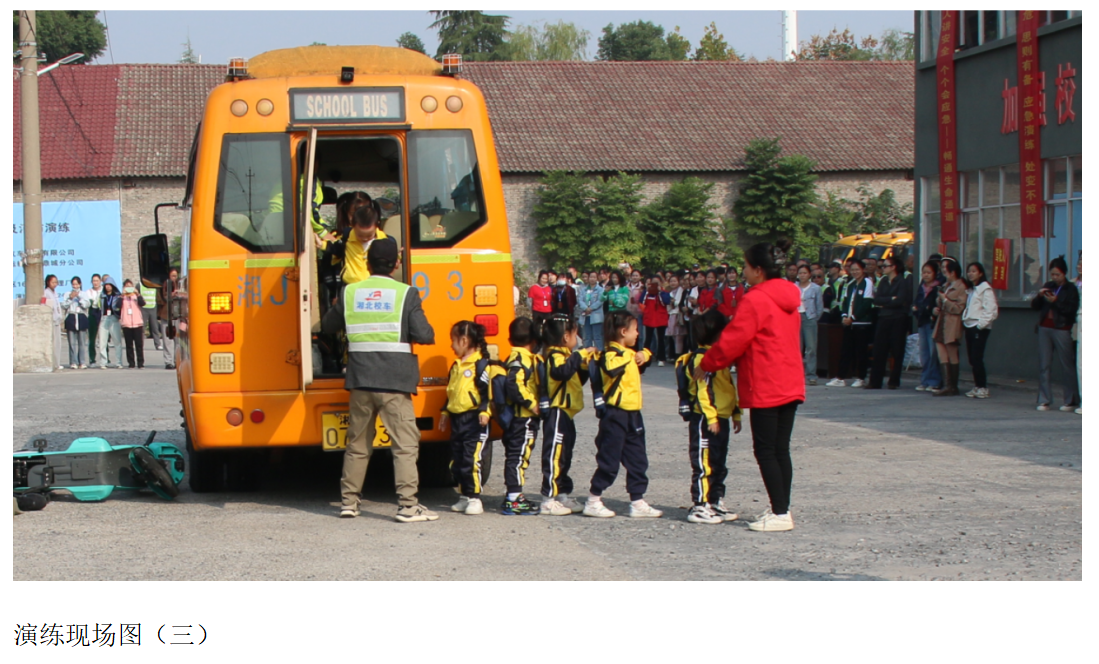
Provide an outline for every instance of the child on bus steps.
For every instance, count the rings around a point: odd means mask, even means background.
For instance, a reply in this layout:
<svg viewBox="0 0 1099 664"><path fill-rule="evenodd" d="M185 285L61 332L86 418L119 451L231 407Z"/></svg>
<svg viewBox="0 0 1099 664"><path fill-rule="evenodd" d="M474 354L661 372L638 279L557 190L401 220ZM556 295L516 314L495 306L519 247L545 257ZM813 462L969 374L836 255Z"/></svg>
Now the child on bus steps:
<svg viewBox="0 0 1099 664"><path fill-rule="evenodd" d="M680 400L680 415L689 423L689 452L692 471L691 484L692 507L688 513L688 521L694 523L715 524L738 519L738 514L727 511L724 505L725 486L731 417L733 433L741 433L741 411L738 405L737 392L728 369L706 375L704 380L696 380L692 375L706 352L719 337L727 323L725 316L717 309L711 309L692 321L692 333L699 343L699 350L679 356L676 365L677 384Z"/></svg>
<svg viewBox="0 0 1099 664"><path fill-rule="evenodd" d="M540 509L542 515L562 516L580 512L584 507L569 496L573 490L573 481L569 474L576 437L574 417L583 407L583 386L588 377L588 363L598 352L594 347L574 352L580 341L578 323L571 316L556 314L547 321L544 330L544 340L547 347L544 372L545 379L540 386L543 416L542 493L543 499Z"/></svg>
<svg viewBox="0 0 1099 664"><path fill-rule="evenodd" d="M490 416L489 374L487 361L490 357L485 340L485 326L464 319L451 328L451 347L458 358L451 367L447 388L447 403L440 416L439 431L445 432L449 422L451 430L450 442L454 473L460 485L461 498L450 510L471 515L483 514L483 507L480 497L483 483L482 462L485 448L488 444Z"/></svg>
<svg viewBox="0 0 1099 664"><path fill-rule="evenodd" d="M648 484L647 471L648 463L646 450L644 424L641 412L642 402L640 375L653 358L647 349L636 352L631 349L638 339L638 321L630 312L614 312L607 317L604 328L606 347L598 361L599 393L595 399L599 428L595 442L597 450L596 459L598 467L591 480L589 496L583 511L584 516L604 518L615 516L615 512L605 507L601 498L603 493L616 479L620 465L627 469L626 486L631 501L630 518L657 518L662 516L662 511L652 507L643 499Z"/></svg>
<svg viewBox="0 0 1099 664"><path fill-rule="evenodd" d="M507 515L527 515L539 513L539 507L526 499L522 493L525 476L535 444L540 419L538 374L543 359L534 352L539 344L533 320L526 317L518 317L509 325L509 342L513 349L506 363L506 402L512 416L504 432L503 445L505 452L505 462L504 475L507 494L501 508L501 513Z"/></svg>

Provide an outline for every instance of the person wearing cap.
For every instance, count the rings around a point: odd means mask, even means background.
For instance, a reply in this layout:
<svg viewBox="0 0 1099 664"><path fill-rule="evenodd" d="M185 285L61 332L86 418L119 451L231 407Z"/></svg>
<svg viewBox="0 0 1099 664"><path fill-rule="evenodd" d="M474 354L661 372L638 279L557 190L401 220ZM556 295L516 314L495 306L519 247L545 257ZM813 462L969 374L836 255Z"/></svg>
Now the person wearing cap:
<svg viewBox="0 0 1099 664"><path fill-rule="evenodd" d="M346 331L349 347L345 386L349 391L349 423L341 483L342 503L340 518L358 517L361 492L373 447L376 418L380 417L391 438L395 480L399 505L396 520L404 523L436 520L439 516L419 504L417 464L420 436L411 399L420 380L418 359L411 344L434 345L434 331L424 314L418 290L391 277L399 263L399 250L393 238L376 238L370 244L365 257L371 276L346 285L336 303L325 315L322 322L323 333L333 335Z"/></svg>
<svg viewBox="0 0 1099 664"><path fill-rule="evenodd" d="M840 307L843 299L842 294L849 276L844 272L844 264L838 260L834 260L829 266L828 278L822 292L824 307L828 316L828 322L835 323L841 322L842 314Z"/></svg>

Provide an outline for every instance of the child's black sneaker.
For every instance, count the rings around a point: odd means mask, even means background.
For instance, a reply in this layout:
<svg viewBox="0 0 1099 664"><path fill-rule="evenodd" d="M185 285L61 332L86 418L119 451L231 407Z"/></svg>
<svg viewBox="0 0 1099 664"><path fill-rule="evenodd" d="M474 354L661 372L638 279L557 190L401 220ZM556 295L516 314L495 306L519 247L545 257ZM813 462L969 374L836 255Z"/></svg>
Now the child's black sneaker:
<svg viewBox="0 0 1099 664"><path fill-rule="evenodd" d="M512 501L504 500L501 506L501 513L505 515L534 515L539 513L539 506L527 500L524 495L519 495L516 500Z"/></svg>

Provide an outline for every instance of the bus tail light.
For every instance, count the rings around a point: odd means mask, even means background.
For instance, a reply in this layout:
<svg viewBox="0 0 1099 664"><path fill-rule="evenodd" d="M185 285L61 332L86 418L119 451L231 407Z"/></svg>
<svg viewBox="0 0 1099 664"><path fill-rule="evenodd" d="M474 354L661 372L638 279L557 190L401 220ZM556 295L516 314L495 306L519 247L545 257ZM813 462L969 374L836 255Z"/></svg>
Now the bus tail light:
<svg viewBox="0 0 1099 664"><path fill-rule="evenodd" d="M262 410L256 409L250 413L250 418L253 423L259 424L263 422L265 418L265 414Z"/></svg>
<svg viewBox="0 0 1099 664"><path fill-rule="evenodd" d="M210 354L210 374L232 374L235 370L235 357L234 353L228 352L218 352Z"/></svg>
<svg viewBox="0 0 1099 664"><path fill-rule="evenodd" d="M238 426L242 424L243 420L243 415L242 410L235 408L229 410L226 416L227 423L233 426Z"/></svg>
<svg viewBox="0 0 1099 664"><path fill-rule="evenodd" d="M478 315L474 317L474 322L485 327L485 336L495 336L499 334L499 329L498 316L495 314L490 314L486 315Z"/></svg>
<svg viewBox="0 0 1099 664"><path fill-rule="evenodd" d="M209 344L230 344L234 342L234 326L232 322L215 322L209 324L208 331Z"/></svg>
<svg viewBox="0 0 1099 664"><path fill-rule="evenodd" d="M493 285L476 285L474 291L474 302L475 306L493 306L497 305L498 299L498 295L497 286Z"/></svg>
<svg viewBox="0 0 1099 664"><path fill-rule="evenodd" d="M232 297L232 293L226 292L216 292L208 294L208 313L215 314L231 313L233 309Z"/></svg>

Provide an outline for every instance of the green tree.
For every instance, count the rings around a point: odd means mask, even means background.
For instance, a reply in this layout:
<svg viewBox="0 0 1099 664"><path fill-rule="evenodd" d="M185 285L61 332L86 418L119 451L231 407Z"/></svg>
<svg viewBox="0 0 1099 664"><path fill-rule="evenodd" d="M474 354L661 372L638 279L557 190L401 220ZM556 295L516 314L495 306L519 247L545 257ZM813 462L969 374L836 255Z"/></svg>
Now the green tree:
<svg viewBox="0 0 1099 664"><path fill-rule="evenodd" d="M592 208L592 219L593 227L590 243L591 248L589 257L592 262L613 265L622 261L637 265L644 255L644 242L638 227L642 198L640 177L620 172L615 176L596 181L594 188L594 200Z"/></svg>
<svg viewBox="0 0 1099 664"><path fill-rule="evenodd" d="M560 171L552 171L544 174L537 192L537 199L532 215L536 223L536 238L542 256L549 265L580 265L588 263L592 225L592 208L593 192L591 182L583 173Z"/></svg>
<svg viewBox="0 0 1099 664"><path fill-rule="evenodd" d="M97 11L91 10L68 10L66 11L36 11L36 25L35 36L39 53L45 55L47 61L53 61L77 52L84 53L85 57L80 63L87 63L102 53L107 46L106 27L96 19ZM18 10L13 15L13 39L15 52L19 50Z"/></svg>
<svg viewBox="0 0 1099 664"><path fill-rule="evenodd" d="M431 11L436 20L428 27L438 30L440 42L435 58L440 58L447 53L458 53L467 61L498 61L507 59L508 16L486 14L480 11Z"/></svg>
<svg viewBox="0 0 1099 664"><path fill-rule="evenodd" d="M711 263L718 245L714 229L716 205L709 202L714 185L695 177L688 177L673 184L663 196L651 202L642 209L639 221L639 229L644 241L643 265L657 267L686 268L696 263Z"/></svg>
<svg viewBox="0 0 1099 664"><path fill-rule="evenodd" d="M188 36L186 42L182 44L184 46L184 50L178 62L180 64L199 64L199 57L194 53L189 35Z"/></svg>
<svg viewBox="0 0 1099 664"><path fill-rule="evenodd" d="M879 44L874 59L888 61L915 61L915 51L914 34L896 29L886 29L878 40Z"/></svg>
<svg viewBox="0 0 1099 664"><path fill-rule="evenodd" d="M424 44L418 36L411 32L405 32L399 36L396 43L400 47L422 53L426 53L426 49Z"/></svg>
<svg viewBox="0 0 1099 664"><path fill-rule="evenodd" d="M858 199L848 202L853 212L852 231L863 233L884 232L895 228L906 227L911 228L914 218L912 203L898 204L893 190L887 188L877 194L864 182L857 187Z"/></svg>
<svg viewBox="0 0 1099 664"><path fill-rule="evenodd" d="M612 23L603 28L603 35L598 42L597 59L603 61L656 61L685 60L690 49L689 42L679 34L678 28L666 37L664 28L647 21L638 21L624 24L615 28Z"/></svg>
<svg viewBox="0 0 1099 664"><path fill-rule="evenodd" d="M797 248L806 248L816 243L819 199L815 187L817 176L812 173L815 163L803 155L781 156L780 139L757 139L750 142L745 151L747 174L740 187L739 195L733 207L737 228L747 244L765 241L772 242L782 236L789 237Z"/></svg>
<svg viewBox="0 0 1099 664"><path fill-rule="evenodd" d="M696 50L693 59L697 61L742 61L741 55L725 41L723 34L719 33L715 22L711 22L711 24L705 28L704 33Z"/></svg>
<svg viewBox="0 0 1099 664"><path fill-rule="evenodd" d="M521 25L511 32L508 43L508 56L511 61L576 61L585 60L587 56L587 46L590 33L569 22L559 21L556 23L546 24L540 28L536 25Z"/></svg>
<svg viewBox="0 0 1099 664"><path fill-rule="evenodd" d="M811 36L809 42L803 42L800 49L795 55L795 59L801 61L867 61L875 59L878 42L872 37L866 37L859 43L847 27L842 33L833 28L829 34L825 36L817 34Z"/></svg>

